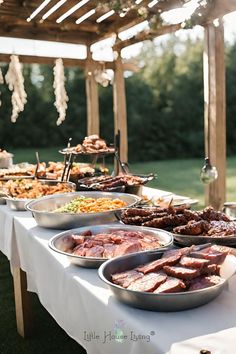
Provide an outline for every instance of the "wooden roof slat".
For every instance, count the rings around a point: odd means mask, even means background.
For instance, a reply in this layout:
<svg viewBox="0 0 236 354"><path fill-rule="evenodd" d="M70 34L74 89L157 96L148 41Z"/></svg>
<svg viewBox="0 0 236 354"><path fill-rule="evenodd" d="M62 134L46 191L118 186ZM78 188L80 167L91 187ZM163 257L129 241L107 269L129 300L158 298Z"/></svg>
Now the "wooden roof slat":
<svg viewBox="0 0 236 354"><path fill-rule="evenodd" d="M55 22L59 17L75 5L80 0L68 0L58 9L45 20L41 23L42 16L51 8L56 4L58 0L52 0L32 21L28 22L26 20L32 13L42 2L42 0L5 0L0 6L0 36L13 37L74 43L90 45L96 42L111 36L114 33L119 33L132 27L144 21L144 18L137 16L137 11L132 9L127 13L125 17L120 17L117 13L98 24L95 20L110 9L105 9L101 7L97 8L98 1L92 0L87 3L59 24ZM215 0L215 5L207 18L210 21L216 17L220 17L229 12L236 10L236 0ZM183 6L183 0L164 0L158 2L154 7L148 10L150 14L156 13L158 10L163 11L171 10ZM96 14L87 19L78 25L74 24L76 20L96 6ZM136 36L131 40L123 41L122 48L126 43L135 42L140 38L144 38L144 33ZM149 5L150 0L143 0L136 8ZM165 26L162 32L165 32L169 29ZM148 33L148 38L154 34ZM169 27L171 31L173 27ZM119 42L118 46L122 45Z"/></svg>

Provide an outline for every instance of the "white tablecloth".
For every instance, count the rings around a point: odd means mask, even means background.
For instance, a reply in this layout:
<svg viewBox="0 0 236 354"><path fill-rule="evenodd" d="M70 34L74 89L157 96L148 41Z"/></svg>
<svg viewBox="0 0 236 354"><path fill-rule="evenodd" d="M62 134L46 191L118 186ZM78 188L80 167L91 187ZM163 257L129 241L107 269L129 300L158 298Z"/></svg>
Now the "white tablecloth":
<svg viewBox="0 0 236 354"><path fill-rule="evenodd" d="M0 211L1 224L8 225L1 234L0 248L10 258L17 253L14 263L19 265L27 273L28 289L37 293L42 304L66 332L86 349L89 354L144 354L160 354L168 352L172 344L198 336L209 334L236 326L236 278L232 278L229 283L229 288L225 290L217 299L206 305L196 309L181 312L171 313L150 312L132 308L118 302L98 277L96 270L86 269L70 265L65 257L50 250L48 246L48 240L58 231L44 229L36 226L34 219L27 213L8 212L7 207L1 206ZM171 354L180 353L172 346ZM13 221L11 228L9 219ZM17 251L11 252L11 247Z"/></svg>

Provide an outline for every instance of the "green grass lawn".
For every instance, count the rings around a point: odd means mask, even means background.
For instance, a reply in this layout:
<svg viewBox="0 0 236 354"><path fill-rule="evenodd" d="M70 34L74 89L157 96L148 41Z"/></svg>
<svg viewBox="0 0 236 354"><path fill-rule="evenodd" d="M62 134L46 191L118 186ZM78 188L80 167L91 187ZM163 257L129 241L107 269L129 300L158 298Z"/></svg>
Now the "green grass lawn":
<svg viewBox="0 0 236 354"><path fill-rule="evenodd" d="M36 295L34 295L35 333L31 339L24 340L17 334L14 313L14 306L12 280L7 259L1 255L0 258L0 302L0 353L5 354L25 354L37 353L35 354L61 353L65 354L76 353L80 354L84 353L83 349L76 343L66 335L64 331L60 328L40 304ZM157 174L158 178L149 184L151 186L199 199L201 207L204 205L204 187L199 179L200 170L203 164L203 159L190 159L188 160L173 160L131 164L130 167L131 171L138 173L146 173L153 172ZM235 172L236 158L229 158L227 162L227 200L232 201L236 201L236 176ZM14 162L23 162L21 161L35 162L35 150L28 149L14 150L15 155ZM41 161L47 161L52 160L56 161L61 160L61 155L56 151L59 149L38 149Z"/></svg>

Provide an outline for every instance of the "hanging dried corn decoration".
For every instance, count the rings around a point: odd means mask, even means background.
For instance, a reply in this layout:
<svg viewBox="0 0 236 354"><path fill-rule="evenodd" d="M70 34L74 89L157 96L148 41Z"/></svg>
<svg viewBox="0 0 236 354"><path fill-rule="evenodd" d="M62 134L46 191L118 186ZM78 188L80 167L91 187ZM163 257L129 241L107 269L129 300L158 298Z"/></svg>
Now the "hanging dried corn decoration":
<svg viewBox="0 0 236 354"><path fill-rule="evenodd" d="M1 67L0 70L0 84L3 84L4 82L3 73L2 75ZM2 103L1 100L1 90L0 92L0 108Z"/></svg>
<svg viewBox="0 0 236 354"><path fill-rule="evenodd" d="M58 126L65 120L66 116L67 103L69 99L66 92L65 87L65 81L66 79L64 73L64 68L62 59L56 59L55 61L55 65L53 70L54 72L54 84L53 84L55 95L56 100L55 100L54 104L56 108L59 115L56 125L57 124Z"/></svg>
<svg viewBox="0 0 236 354"><path fill-rule="evenodd" d="M6 75L5 76L6 83L7 83L9 88L12 92L11 103L12 101L12 111L11 120L14 124L15 123L17 118L18 118L19 113L22 112L27 101L27 95L24 88L24 78L22 72L21 63L20 65L19 59L17 55L12 55L11 54L9 67Z"/></svg>

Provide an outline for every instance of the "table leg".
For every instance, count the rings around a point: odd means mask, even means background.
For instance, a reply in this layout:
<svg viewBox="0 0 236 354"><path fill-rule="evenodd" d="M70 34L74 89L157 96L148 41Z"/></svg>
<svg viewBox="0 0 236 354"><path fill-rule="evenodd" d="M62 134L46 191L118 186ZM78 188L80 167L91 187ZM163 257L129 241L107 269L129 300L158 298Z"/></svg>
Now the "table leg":
<svg viewBox="0 0 236 354"><path fill-rule="evenodd" d="M16 322L17 326L17 330L20 335L24 338L29 337L32 332L32 304L31 293L27 291L27 282L26 273L19 268L13 268L14 295L15 299Z"/></svg>

